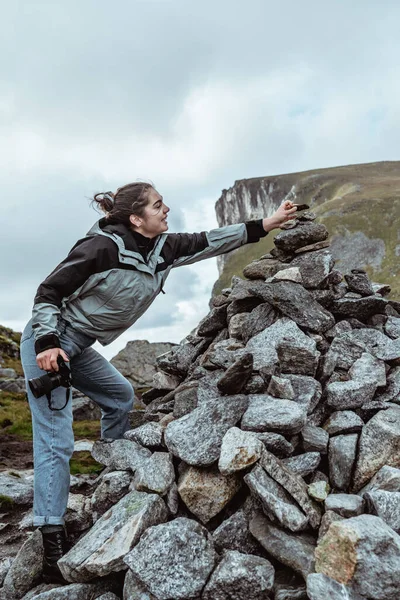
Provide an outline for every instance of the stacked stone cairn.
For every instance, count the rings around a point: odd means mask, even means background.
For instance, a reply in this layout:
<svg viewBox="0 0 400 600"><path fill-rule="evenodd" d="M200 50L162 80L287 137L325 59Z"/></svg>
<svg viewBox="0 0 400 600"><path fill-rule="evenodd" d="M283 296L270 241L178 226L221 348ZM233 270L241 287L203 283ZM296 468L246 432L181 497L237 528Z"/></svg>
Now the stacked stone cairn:
<svg viewBox="0 0 400 600"><path fill-rule="evenodd" d="M315 214L306 211L277 234L272 252L244 268L244 279L234 276L231 287L213 298L210 313L202 320L194 333L159 359L156 387L145 394L141 423L119 440L95 442L91 454L106 467L82 502L70 500L66 523L76 543L58 563L69 585L58 587L42 584L27 593L34 584L32 573L40 574L40 534L34 532L10 566L4 581L5 598L52 598L148 600L300 600L399 600L400 588L400 303L387 299L389 286L372 283L362 269L343 276L334 266L325 227L315 222ZM25 564L23 584L19 573Z"/></svg>

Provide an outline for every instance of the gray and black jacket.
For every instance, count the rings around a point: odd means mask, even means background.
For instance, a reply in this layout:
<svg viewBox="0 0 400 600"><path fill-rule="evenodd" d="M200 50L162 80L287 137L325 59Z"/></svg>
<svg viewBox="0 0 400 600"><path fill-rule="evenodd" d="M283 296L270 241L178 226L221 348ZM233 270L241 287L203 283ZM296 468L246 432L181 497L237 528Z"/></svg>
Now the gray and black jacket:
<svg viewBox="0 0 400 600"><path fill-rule="evenodd" d="M59 316L69 322L71 326L98 340L103 346L111 343L143 314L162 290L164 283L172 268L192 263L228 252L250 242L256 242L267 234L262 228L262 220L227 226L200 233L163 234L151 239L131 230L123 224L110 224L104 217L92 227L85 237L78 241L67 256L38 288L33 307L33 327L35 334L35 353L54 347L60 347L57 331Z"/></svg>

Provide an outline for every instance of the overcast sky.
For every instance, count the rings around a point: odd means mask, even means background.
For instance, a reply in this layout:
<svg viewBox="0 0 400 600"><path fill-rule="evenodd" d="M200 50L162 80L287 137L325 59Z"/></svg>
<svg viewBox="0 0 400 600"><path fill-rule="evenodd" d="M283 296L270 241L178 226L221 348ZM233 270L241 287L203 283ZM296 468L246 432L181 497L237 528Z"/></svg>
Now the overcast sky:
<svg viewBox="0 0 400 600"><path fill-rule="evenodd" d="M35 292L39 284L99 217L88 202L94 192L109 190L139 178L152 180L170 207L170 231L199 231L217 226L213 207L223 188L228 188L238 179L354 163L399 159L400 119L400 5L398 0L317 0L200 0L65 0L39 1L0 0L1 13L0 60L0 144L1 238L0 323L21 331L30 315ZM162 295L135 325L108 348L98 348L109 359L131 339L179 342L207 312L212 285L218 276L214 259L173 271Z"/></svg>

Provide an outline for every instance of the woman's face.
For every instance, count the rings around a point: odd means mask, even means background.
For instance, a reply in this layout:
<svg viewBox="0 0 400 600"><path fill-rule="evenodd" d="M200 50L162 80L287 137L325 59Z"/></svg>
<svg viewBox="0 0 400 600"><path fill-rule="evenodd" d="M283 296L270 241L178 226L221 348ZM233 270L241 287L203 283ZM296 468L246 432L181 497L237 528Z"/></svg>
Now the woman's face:
<svg viewBox="0 0 400 600"><path fill-rule="evenodd" d="M153 188L151 188L148 193L148 202L144 210L143 216L139 217L135 215L131 215L130 220L136 231L147 237L152 238L165 232L168 230L167 215L170 209L164 204L162 196Z"/></svg>

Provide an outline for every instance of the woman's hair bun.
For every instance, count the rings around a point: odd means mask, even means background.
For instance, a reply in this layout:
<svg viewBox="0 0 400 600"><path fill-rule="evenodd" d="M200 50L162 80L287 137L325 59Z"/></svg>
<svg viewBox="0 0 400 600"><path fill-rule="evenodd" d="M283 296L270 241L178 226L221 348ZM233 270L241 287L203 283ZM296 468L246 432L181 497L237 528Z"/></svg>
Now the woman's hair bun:
<svg viewBox="0 0 400 600"><path fill-rule="evenodd" d="M110 191L107 192L95 194L93 201L93 202L97 203L104 212L109 213L114 207L114 193Z"/></svg>

